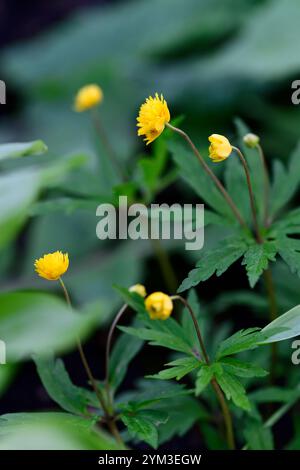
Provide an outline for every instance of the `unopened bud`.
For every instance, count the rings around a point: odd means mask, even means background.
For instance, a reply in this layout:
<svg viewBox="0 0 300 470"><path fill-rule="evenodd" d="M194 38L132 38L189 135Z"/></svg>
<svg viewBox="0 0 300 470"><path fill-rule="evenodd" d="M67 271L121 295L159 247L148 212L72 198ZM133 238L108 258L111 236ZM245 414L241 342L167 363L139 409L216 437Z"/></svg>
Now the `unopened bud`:
<svg viewBox="0 0 300 470"><path fill-rule="evenodd" d="M258 135L251 133L247 133L243 138L243 140L246 146L250 148L254 148L259 144L260 140L259 136L256 136Z"/></svg>

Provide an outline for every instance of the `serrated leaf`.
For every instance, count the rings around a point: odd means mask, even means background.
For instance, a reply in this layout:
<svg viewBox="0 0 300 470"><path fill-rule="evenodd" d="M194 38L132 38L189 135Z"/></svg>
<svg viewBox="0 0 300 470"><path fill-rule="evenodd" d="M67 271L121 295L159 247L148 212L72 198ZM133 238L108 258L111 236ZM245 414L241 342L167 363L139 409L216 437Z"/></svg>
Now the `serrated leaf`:
<svg viewBox="0 0 300 470"><path fill-rule="evenodd" d="M151 345L160 346L166 347L180 352L184 352L188 354L192 354L190 348L184 340L169 333L162 332L147 328L120 327L119 329L129 334L137 337L145 341L149 341Z"/></svg>
<svg viewBox="0 0 300 470"><path fill-rule="evenodd" d="M209 365L203 365L197 374L196 383L195 382L196 387L195 391L196 395L197 396L201 394L211 381L214 375L214 371L212 367Z"/></svg>
<svg viewBox="0 0 300 470"><path fill-rule="evenodd" d="M190 357L184 357L186 358L181 358L166 364L169 368L161 371L157 374L148 377L157 379L168 380L174 378L177 380L179 380L186 375L192 371L200 367L201 363L196 358Z"/></svg>
<svg viewBox="0 0 300 470"><path fill-rule="evenodd" d="M278 247L278 251L283 260L287 263L292 273L297 273L298 276L300 276L300 240L285 236L279 236L277 239Z"/></svg>
<svg viewBox="0 0 300 470"><path fill-rule="evenodd" d="M217 360L223 357L232 355L237 353L243 351L256 348L260 343L262 336L261 332L259 328L249 328L247 329L241 330L235 333L231 336L225 340L219 345L216 355Z"/></svg>
<svg viewBox="0 0 300 470"><path fill-rule="evenodd" d="M253 288L265 269L267 269L269 261L275 261L277 250L277 244L273 241L267 241L261 244L254 244L249 247L245 253L243 259L242 264L245 265L247 274L251 288Z"/></svg>
<svg viewBox="0 0 300 470"><path fill-rule="evenodd" d="M138 439L146 442L156 449L158 445L158 432L157 427L162 423L166 422L167 418L166 414L162 414L155 410L141 410L137 412L130 412L130 411L122 413L120 417L123 422L127 428L131 436Z"/></svg>
<svg viewBox="0 0 300 470"><path fill-rule="evenodd" d="M244 254L247 249L247 244L241 237L231 237L224 240L217 246L217 248L206 253L196 264L196 268L191 271L188 276L179 287L178 292L181 292L190 288L210 278L214 273L218 276L220 276L236 261Z"/></svg>
<svg viewBox="0 0 300 470"><path fill-rule="evenodd" d="M220 360L221 366L222 364L223 369L232 375L235 375L241 377L263 377L269 374L266 370L254 364L240 361L236 359L229 357L225 357Z"/></svg>
<svg viewBox="0 0 300 470"><path fill-rule="evenodd" d="M246 395L246 392L242 384L233 376L227 372L223 371L223 374L216 374L216 379L221 388L225 394L228 400L232 399L233 403L237 406L245 410L246 411L250 411L251 407L250 403Z"/></svg>

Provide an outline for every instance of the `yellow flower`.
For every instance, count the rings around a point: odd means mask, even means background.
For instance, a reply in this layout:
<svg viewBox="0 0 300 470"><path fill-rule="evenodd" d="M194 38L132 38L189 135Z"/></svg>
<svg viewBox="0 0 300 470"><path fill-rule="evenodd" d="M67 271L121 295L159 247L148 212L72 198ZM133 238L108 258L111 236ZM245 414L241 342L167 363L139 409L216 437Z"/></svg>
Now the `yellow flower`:
<svg viewBox="0 0 300 470"><path fill-rule="evenodd" d="M232 151L232 147L228 139L224 136L217 134L212 134L208 139L211 143L211 144L209 148L209 156L212 160L214 162L219 162L224 160L228 158Z"/></svg>
<svg viewBox="0 0 300 470"><path fill-rule="evenodd" d="M63 254L60 250L53 253L47 254L35 261L34 265L35 269L39 276L48 280L57 280L67 271L69 264L69 258L67 253Z"/></svg>
<svg viewBox="0 0 300 470"><path fill-rule="evenodd" d="M161 292L154 292L146 298L145 303L145 307L149 314L151 319L155 319L164 320L168 319L172 312L173 308L173 303L171 298L167 295Z"/></svg>
<svg viewBox="0 0 300 470"><path fill-rule="evenodd" d="M130 292L134 292L138 294L142 297L145 298L147 294L146 295L146 290L144 285L140 284L136 284L132 286L129 289Z"/></svg>
<svg viewBox="0 0 300 470"><path fill-rule="evenodd" d="M102 90L98 85L94 84L90 84L80 88L76 95L74 107L77 112L81 112L96 106L102 102L103 98L103 94Z"/></svg>
<svg viewBox="0 0 300 470"><path fill-rule="evenodd" d="M170 122L170 113L168 108L167 103L164 99L161 93L160 98L157 92L154 98L150 95L146 100L141 106L139 111L139 115L137 119L138 134L140 136L145 135L145 140L147 145L156 139L163 131L166 123Z"/></svg>

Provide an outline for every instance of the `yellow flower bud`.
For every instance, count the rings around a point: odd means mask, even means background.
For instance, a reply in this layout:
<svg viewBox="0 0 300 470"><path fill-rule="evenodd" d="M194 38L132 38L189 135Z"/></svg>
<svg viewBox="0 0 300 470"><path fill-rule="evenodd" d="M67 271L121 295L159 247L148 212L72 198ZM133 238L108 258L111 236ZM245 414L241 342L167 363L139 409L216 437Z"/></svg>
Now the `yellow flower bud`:
<svg viewBox="0 0 300 470"><path fill-rule="evenodd" d="M74 107L77 112L81 112L87 110L96 106L102 102L103 98L103 94L102 90L98 85L94 84L90 84L83 87L77 92L75 99Z"/></svg>
<svg viewBox="0 0 300 470"><path fill-rule="evenodd" d="M44 255L44 256L36 260L34 264L35 269L39 276L45 279L52 281L57 280L67 271L69 264L69 258L67 253L64 254L60 251L56 251L56 252Z"/></svg>
<svg viewBox="0 0 300 470"><path fill-rule="evenodd" d="M247 133L243 138L243 140L246 146L250 148L254 148L259 144L260 140L259 136L256 136L258 135L251 133Z"/></svg>
<svg viewBox="0 0 300 470"><path fill-rule="evenodd" d="M141 284L135 284L129 288L129 291L132 292L139 294L141 297L145 298L147 294L146 291L145 286Z"/></svg>
<svg viewBox="0 0 300 470"><path fill-rule="evenodd" d="M232 151L232 147L228 139L224 136L217 134L212 134L208 139L211 143L211 144L209 148L209 156L213 162L220 162L228 158Z"/></svg>
<svg viewBox="0 0 300 470"><path fill-rule="evenodd" d="M167 295L161 292L154 292L146 298L145 303L145 307L151 319L155 319L164 320L168 319L171 314L173 310L173 303L171 298Z"/></svg>
<svg viewBox="0 0 300 470"><path fill-rule="evenodd" d="M157 92L154 98L150 95L146 100L140 107L139 114L137 119L138 134L140 136L145 135L146 146L153 141L162 133L164 129L166 124L170 121L170 114L167 103L161 93L160 98Z"/></svg>

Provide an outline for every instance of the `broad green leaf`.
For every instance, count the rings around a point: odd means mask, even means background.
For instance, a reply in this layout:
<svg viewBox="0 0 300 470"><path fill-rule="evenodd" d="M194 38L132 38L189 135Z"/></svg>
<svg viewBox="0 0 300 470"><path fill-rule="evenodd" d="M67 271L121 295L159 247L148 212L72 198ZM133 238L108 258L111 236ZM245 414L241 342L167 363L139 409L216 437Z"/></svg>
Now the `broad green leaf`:
<svg viewBox="0 0 300 470"><path fill-rule="evenodd" d="M65 410L75 414L83 415L87 414L87 407L88 403L86 390L73 384L66 369L62 360L61 359L47 358L39 358L38 356L34 356L34 360L36 364L38 373L42 382L50 397Z"/></svg>
<svg viewBox="0 0 300 470"><path fill-rule="evenodd" d="M66 174L74 168L83 164L86 160L81 156L76 155L55 161L51 164L39 167L33 167L8 173L0 176L0 248L7 244L12 239L13 239L24 223L29 214L31 207L36 200L40 191L44 188L54 186L65 178Z"/></svg>
<svg viewBox="0 0 300 470"><path fill-rule="evenodd" d="M274 442L272 432L270 428L264 427L262 422L258 421L251 420L250 422L247 422L244 428L244 432L245 438L248 444L247 449L252 450L274 450Z"/></svg>
<svg viewBox="0 0 300 470"><path fill-rule="evenodd" d="M47 355L49 351L62 352L72 349L76 344L76 337L79 336L84 340L99 323L104 316L104 313L98 312L96 317L94 311L92 315L81 314L69 308L64 301L52 295L35 292L9 292L0 294L0 325L1 337L6 344L7 350L7 358L9 362L13 362L29 358L32 354Z"/></svg>
<svg viewBox="0 0 300 470"><path fill-rule="evenodd" d="M119 329L129 334L137 337L145 341L149 341L151 345L166 347L180 352L184 352L188 354L192 354L190 348L185 341L180 338L169 333L158 331L152 329L146 328L120 327Z"/></svg>
<svg viewBox="0 0 300 470"><path fill-rule="evenodd" d="M25 156L29 156L41 154L45 153L47 151L47 147L42 140L36 140L36 141L24 143L16 143L0 144L0 161L9 158L16 158Z"/></svg>
<svg viewBox="0 0 300 470"><path fill-rule="evenodd" d="M243 351L256 348L260 344L262 337L261 332L259 328L250 328L238 331L228 338L221 343L218 348L216 355L217 360L224 357Z"/></svg>
<svg viewBox="0 0 300 470"><path fill-rule="evenodd" d="M265 269L269 268L268 267L269 261L275 261L277 250L277 246L275 242L271 241L267 241L261 244L254 244L249 247L245 253L242 264L246 267L247 274L251 288L253 288Z"/></svg>
<svg viewBox="0 0 300 470"><path fill-rule="evenodd" d="M111 450L116 450L121 448L112 440L112 438L102 431L93 429L93 421L90 419L85 419L65 413L54 413L39 412L35 413L13 413L0 416L0 434L1 436L0 449L5 450Z"/></svg>
<svg viewBox="0 0 300 470"><path fill-rule="evenodd" d="M221 371L223 373L215 375L218 383L225 394L228 400L232 399L233 403L238 407L242 408L246 411L250 411L251 407L250 403L246 395L246 392L242 384L232 375L225 371Z"/></svg>
<svg viewBox="0 0 300 470"><path fill-rule="evenodd" d="M267 344L275 342L281 341L295 337L300 335L300 305L293 308L284 314L280 316L261 330L261 333L266 336L259 344Z"/></svg>
<svg viewBox="0 0 300 470"><path fill-rule="evenodd" d="M115 390L119 387L123 380L126 374L129 365L131 361L139 352L144 342L138 338L134 337L128 340L128 335L122 334L117 340L112 350L110 360L110 365L109 378L110 386Z"/></svg>
<svg viewBox="0 0 300 470"><path fill-rule="evenodd" d="M195 382L196 387L195 392L197 396L201 394L211 381L214 375L214 370L211 366L207 365L203 365L200 369L197 374L196 383Z"/></svg>
<svg viewBox="0 0 300 470"><path fill-rule="evenodd" d="M161 371L157 374L148 377L157 379L168 380L174 378L177 380L179 380L183 377L201 366L201 363L196 358L190 357L184 357L186 358L181 358L166 364L169 368Z"/></svg>
<svg viewBox="0 0 300 470"><path fill-rule="evenodd" d="M0 397L5 393L8 387L9 387L15 376L17 371L17 367L13 364L1 364L0 367Z"/></svg>
<svg viewBox="0 0 300 470"><path fill-rule="evenodd" d="M217 248L205 254L196 264L196 268L191 271L186 279L182 283L177 292L181 292L195 286L200 282L202 282L210 278L214 273L218 276L220 276L237 260L244 254L247 249L247 243L241 238L231 237L224 240L217 246Z"/></svg>
<svg viewBox="0 0 300 470"><path fill-rule="evenodd" d="M235 375L241 377L263 377L269 374L268 372L259 366L251 363L243 362L233 358L229 357L225 357L220 360L221 366L222 364L223 369L232 375Z"/></svg>

